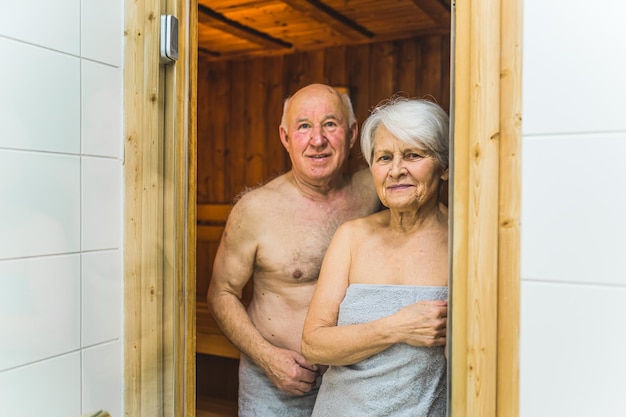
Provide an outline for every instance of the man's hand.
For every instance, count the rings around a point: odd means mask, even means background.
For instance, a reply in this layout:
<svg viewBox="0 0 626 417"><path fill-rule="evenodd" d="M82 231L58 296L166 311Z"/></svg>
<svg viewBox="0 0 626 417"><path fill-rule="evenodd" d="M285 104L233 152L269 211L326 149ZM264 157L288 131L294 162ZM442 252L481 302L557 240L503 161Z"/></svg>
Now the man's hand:
<svg viewBox="0 0 626 417"><path fill-rule="evenodd" d="M316 380L320 374L319 366L310 364L306 361L302 355L297 352L285 349L276 348L273 353L263 368L270 379L282 392L289 394L301 396L310 391L316 386Z"/></svg>

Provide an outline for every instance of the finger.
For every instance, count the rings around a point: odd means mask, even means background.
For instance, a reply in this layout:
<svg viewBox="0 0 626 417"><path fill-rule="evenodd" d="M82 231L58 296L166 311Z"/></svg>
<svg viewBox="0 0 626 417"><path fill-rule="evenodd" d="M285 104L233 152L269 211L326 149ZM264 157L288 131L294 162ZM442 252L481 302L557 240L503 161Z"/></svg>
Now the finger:
<svg viewBox="0 0 626 417"><path fill-rule="evenodd" d="M300 358L296 357L295 360L298 365L302 368L306 369L312 372L318 372L319 370L319 366L317 365L308 363L304 358Z"/></svg>
<svg viewBox="0 0 626 417"><path fill-rule="evenodd" d="M300 380L309 384L313 384L316 380L318 378L319 374L318 372L311 372L307 371L302 373L301 378Z"/></svg>
<svg viewBox="0 0 626 417"><path fill-rule="evenodd" d="M294 389L294 393L297 395L303 395L309 392L313 389L314 385L310 383L303 381L301 381Z"/></svg>

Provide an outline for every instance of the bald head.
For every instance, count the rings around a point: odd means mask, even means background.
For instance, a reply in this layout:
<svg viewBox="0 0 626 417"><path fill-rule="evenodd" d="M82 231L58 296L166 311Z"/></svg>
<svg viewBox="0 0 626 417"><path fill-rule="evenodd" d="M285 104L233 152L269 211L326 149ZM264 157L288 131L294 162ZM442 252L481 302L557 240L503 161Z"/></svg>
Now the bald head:
<svg viewBox="0 0 626 417"><path fill-rule="evenodd" d="M286 131L287 127L288 114L292 109L304 104L309 101L316 100L327 100L334 103L337 110L340 114L343 120L347 120L348 127L352 127L356 123L356 119L350 99L348 95L341 93L334 88L324 84L310 84L300 89L290 97L285 100L281 122L281 125Z"/></svg>

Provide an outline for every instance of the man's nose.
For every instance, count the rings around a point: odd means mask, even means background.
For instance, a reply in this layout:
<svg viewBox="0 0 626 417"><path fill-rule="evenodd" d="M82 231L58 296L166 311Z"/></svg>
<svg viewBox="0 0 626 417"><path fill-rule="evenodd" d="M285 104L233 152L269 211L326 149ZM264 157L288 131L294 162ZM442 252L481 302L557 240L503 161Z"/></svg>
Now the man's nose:
<svg viewBox="0 0 626 417"><path fill-rule="evenodd" d="M311 130L311 135L310 142L312 146L320 146L324 144L326 140L323 129L322 129L321 125L313 126Z"/></svg>

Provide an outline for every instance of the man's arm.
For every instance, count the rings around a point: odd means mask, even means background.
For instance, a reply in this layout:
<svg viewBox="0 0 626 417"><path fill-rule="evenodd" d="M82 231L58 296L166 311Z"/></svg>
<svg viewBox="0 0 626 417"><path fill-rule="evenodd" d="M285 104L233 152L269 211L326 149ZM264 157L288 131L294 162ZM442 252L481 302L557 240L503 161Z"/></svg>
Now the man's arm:
<svg viewBox="0 0 626 417"><path fill-rule="evenodd" d="M224 334L238 349L250 357L254 357L255 346L268 344L256 329L250 319L241 300L243 290L252 275L256 248L256 243L250 234L245 222L244 210L239 202L231 209L215 258L207 298L210 311Z"/></svg>
<svg viewBox="0 0 626 417"><path fill-rule="evenodd" d="M311 367L298 352L279 348L268 342L260 333L250 318L241 300L243 289L253 274L257 242L255 238L257 234L254 228L256 223L247 213L256 211L249 209L249 199L243 198L233 208L230 214L214 261L213 272L207 296L209 308L224 335L243 353L261 367L276 386L283 392L300 395L310 391L318 375L317 367Z"/></svg>

